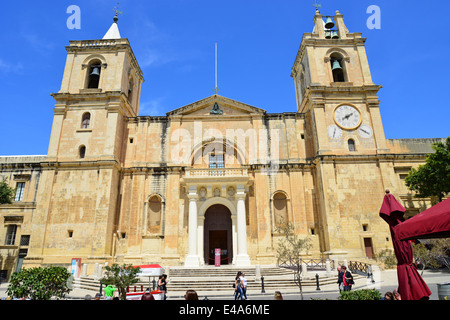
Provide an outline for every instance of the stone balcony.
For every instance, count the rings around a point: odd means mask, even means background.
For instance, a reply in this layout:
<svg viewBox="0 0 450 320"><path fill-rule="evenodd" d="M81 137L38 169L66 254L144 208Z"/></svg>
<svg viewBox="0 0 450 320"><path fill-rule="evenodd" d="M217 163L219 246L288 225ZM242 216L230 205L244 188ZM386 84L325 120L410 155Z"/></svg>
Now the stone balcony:
<svg viewBox="0 0 450 320"><path fill-rule="evenodd" d="M185 169L185 174L182 180L186 183L214 182L239 182L244 183L248 181L249 177L247 168L189 168Z"/></svg>

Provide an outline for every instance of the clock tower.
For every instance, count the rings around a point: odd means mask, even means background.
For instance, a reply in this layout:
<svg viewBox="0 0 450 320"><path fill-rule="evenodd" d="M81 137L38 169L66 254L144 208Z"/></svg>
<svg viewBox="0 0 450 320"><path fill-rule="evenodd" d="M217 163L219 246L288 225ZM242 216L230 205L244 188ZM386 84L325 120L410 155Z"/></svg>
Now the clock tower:
<svg viewBox="0 0 450 320"><path fill-rule="evenodd" d="M323 16L317 10L314 19L314 32L304 34L291 74L294 79L298 112L305 114L309 130L308 134L311 140L314 155L344 154L352 153L363 154L369 153L373 154L386 152L386 143L379 110L379 102L377 93L381 86L373 84L365 48L366 39L361 37L361 33L350 33L344 24L343 15L336 11L335 16Z"/></svg>
<svg viewBox="0 0 450 320"><path fill-rule="evenodd" d="M317 209L317 218L315 228L319 231L321 251L331 258L344 258L352 254L356 254L369 245L371 250L385 246L385 239L378 239L375 232L371 236L366 230L383 230L378 217L379 201L369 201L379 193L383 197L384 185L390 183L384 174L388 169L389 164L384 160L389 152L387 146L379 108L378 92L381 86L373 83L365 48L366 39L361 37L361 33L350 33L344 23L343 15L336 11L335 16L324 16L317 10L314 17L314 32L304 34L292 70L296 90L297 112L304 116L304 134L307 153L306 158L312 161ZM364 229L364 233L359 232Z"/></svg>

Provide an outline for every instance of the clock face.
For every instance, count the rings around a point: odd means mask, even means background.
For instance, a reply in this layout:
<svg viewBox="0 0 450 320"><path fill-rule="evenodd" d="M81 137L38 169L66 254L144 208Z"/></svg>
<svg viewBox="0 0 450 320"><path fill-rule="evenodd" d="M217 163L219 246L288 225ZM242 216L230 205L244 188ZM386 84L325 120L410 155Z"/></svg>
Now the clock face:
<svg viewBox="0 0 450 320"><path fill-rule="evenodd" d="M361 116L359 110L352 106L348 105L340 105L335 109L334 116L335 120L338 125L339 126L344 129L349 130L357 128L360 125L361 121Z"/></svg>
<svg viewBox="0 0 450 320"><path fill-rule="evenodd" d="M367 125L361 125L359 129L358 130L359 135L363 138L369 138L373 135L373 131L371 127Z"/></svg>
<svg viewBox="0 0 450 320"><path fill-rule="evenodd" d="M327 128L328 135L330 138L331 139L340 139L342 136L342 132L341 128L340 128L336 125L332 125Z"/></svg>

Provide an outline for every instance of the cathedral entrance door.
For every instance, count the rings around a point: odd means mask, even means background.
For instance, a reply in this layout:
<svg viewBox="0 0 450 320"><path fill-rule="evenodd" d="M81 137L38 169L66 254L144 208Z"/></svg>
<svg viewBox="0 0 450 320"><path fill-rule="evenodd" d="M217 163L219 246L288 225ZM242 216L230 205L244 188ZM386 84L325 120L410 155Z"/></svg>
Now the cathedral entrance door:
<svg viewBox="0 0 450 320"><path fill-rule="evenodd" d="M215 259L215 248L221 248L221 264L231 264L232 260L232 226L231 213L228 208L220 204L216 204L211 206L206 210L204 226L204 252L205 264L214 265Z"/></svg>
<svg viewBox="0 0 450 320"><path fill-rule="evenodd" d="M221 259L220 264L228 264L228 251L227 234L227 230L209 230L209 253L208 264L215 264L215 249L220 247L221 251Z"/></svg>

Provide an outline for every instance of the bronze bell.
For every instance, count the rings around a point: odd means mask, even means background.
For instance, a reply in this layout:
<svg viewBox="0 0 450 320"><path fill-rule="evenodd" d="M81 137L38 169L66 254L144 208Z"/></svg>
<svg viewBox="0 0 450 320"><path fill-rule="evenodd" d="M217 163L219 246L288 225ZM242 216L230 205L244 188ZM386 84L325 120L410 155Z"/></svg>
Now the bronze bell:
<svg viewBox="0 0 450 320"><path fill-rule="evenodd" d="M339 36L337 31L331 31L331 38L334 39L339 39Z"/></svg>
<svg viewBox="0 0 450 320"><path fill-rule="evenodd" d="M334 27L335 26L334 22L333 22L331 17L327 17L326 21L325 26L326 29L330 29Z"/></svg>
<svg viewBox="0 0 450 320"><path fill-rule="evenodd" d="M98 66L94 66L92 67L92 71L90 75L91 76L98 76L96 77L100 76L100 70Z"/></svg>
<svg viewBox="0 0 450 320"><path fill-rule="evenodd" d="M325 31L325 38L327 39L331 39L332 38L331 31Z"/></svg>
<svg viewBox="0 0 450 320"><path fill-rule="evenodd" d="M338 60L334 60L332 63L332 70L341 69L342 69L342 68Z"/></svg>

